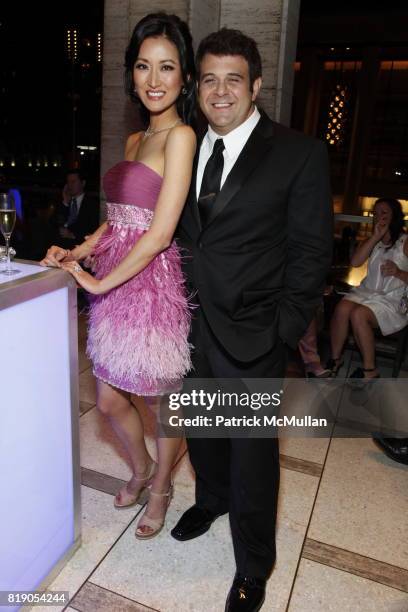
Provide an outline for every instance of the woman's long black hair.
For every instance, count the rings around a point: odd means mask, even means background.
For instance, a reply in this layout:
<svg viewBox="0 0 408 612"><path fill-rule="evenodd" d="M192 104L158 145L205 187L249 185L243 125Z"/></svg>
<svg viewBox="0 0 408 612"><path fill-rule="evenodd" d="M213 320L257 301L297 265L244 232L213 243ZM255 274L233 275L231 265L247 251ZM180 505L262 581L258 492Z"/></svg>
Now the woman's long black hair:
<svg viewBox="0 0 408 612"><path fill-rule="evenodd" d="M383 197L376 200L374 204L374 208L378 203L384 203L388 205L391 210L392 214L392 218L390 224L389 229L391 240L391 244L386 248L392 248L392 247L404 231L405 224L404 219L404 215L401 204L398 199L393 198Z"/></svg>
<svg viewBox="0 0 408 612"><path fill-rule="evenodd" d="M176 103L178 113L184 123L191 125L195 123L196 100L196 85L194 56L191 33L186 23L177 16L162 12L158 12L146 16L137 23L132 34L125 56L125 87L130 99L138 105L143 122L147 125L149 121L149 112L134 92L133 68L143 41L147 38L151 37L164 36L169 40L174 43L178 50L183 82L183 88L186 93L181 92Z"/></svg>

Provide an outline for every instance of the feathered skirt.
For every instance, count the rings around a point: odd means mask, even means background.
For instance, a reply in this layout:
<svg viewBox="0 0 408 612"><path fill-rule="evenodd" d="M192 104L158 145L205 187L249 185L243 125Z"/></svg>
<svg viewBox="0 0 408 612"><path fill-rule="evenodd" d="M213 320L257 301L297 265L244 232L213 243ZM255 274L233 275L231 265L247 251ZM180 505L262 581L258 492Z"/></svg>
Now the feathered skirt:
<svg viewBox="0 0 408 612"><path fill-rule="evenodd" d="M191 316L181 265L181 255L174 241L170 247L154 258L144 270L123 284L102 295L91 296L88 332L87 354L92 361L95 376L110 385L137 395L151 396L167 394L180 389L183 376L191 369L190 350L188 339ZM135 227L108 225L108 228L99 240L93 252L93 268L96 278L100 279L104 277L123 260L145 231Z"/></svg>

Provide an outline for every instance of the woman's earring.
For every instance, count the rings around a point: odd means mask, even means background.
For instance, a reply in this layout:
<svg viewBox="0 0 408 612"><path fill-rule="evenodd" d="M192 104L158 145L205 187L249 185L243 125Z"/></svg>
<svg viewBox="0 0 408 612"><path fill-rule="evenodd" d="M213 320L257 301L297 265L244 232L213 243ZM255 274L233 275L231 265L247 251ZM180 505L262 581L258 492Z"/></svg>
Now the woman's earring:
<svg viewBox="0 0 408 612"><path fill-rule="evenodd" d="M181 93L182 95L186 95L187 93L187 89L184 85L182 89L181 88Z"/></svg>

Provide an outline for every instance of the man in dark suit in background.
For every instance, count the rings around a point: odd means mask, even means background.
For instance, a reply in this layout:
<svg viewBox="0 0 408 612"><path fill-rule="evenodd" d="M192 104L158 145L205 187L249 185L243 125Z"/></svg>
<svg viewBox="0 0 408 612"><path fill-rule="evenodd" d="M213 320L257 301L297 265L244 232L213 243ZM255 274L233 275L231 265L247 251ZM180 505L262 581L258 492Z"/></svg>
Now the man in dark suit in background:
<svg viewBox="0 0 408 612"><path fill-rule="evenodd" d="M199 149L189 197L180 222L179 243L187 250L186 272L191 288L197 290L199 308L195 313L192 332L194 375L201 378L281 378L285 371L285 345L295 348L310 322L322 296L331 259L333 228L327 152L324 143L275 123L257 109L255 102L261 86L261 59L255 42L238 31L223 29L202 40L197 53L200 106L210 125ZM275 561L275 526L279 481L279 452L277 439L190 439L188 445L191 461L196 473L196 504L185 512L172 532L173 537L183 541L202 535L219 515L229 513L237 570L225 607L228 612L260 610L265 596L265 585Z"/></svg>
<svg viewBox="0 0 408 612"><path fill-rule="evenodd" d="M67 249L71 249L84 241L86 235L93 233L99 225L99 202L95 199L85 194L84 190L86 182L84 178L79 170L74 169L67 172L66 183L63 190L63 199L59 214L59 233L62 239L59 244Z"/></svg>

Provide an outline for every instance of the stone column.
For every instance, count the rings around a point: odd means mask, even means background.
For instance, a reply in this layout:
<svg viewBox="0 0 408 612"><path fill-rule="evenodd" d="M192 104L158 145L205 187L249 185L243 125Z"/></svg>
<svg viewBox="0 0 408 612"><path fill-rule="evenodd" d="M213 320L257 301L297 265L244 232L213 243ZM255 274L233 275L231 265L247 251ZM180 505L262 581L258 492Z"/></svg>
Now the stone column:
<svg viewBox="0 0 408 612"><path fill-rule="evenodd" d="M128 131L126 119L127 111L127 100L124 92L123 79L123 73L124 53L128 42L129 24L129 0L105 0L103 51L103 79L101 153L101 177L112 166L123 158L123 149Z"/></svg>
<svg viewBox="0 0 408 612"><path fill-rule="evenodd" d="M261 92L260 103L266 112L274 119L289 126L290 120L294 73L293 67L296 55L298 20L301 0L237 0L221 0L220 26L235 28L239 29L256 40L261 54L263 65L263 86Z"/></svg>
<svg viewBox="0 0 408 612"><path fill-rule="evenodd" d="M210 33L218 30L220 26L220 18L221 4L222 0L190 0L190 8L189 23L193 38L194 49L196 50L199 43L204 37Z"/></svg>

